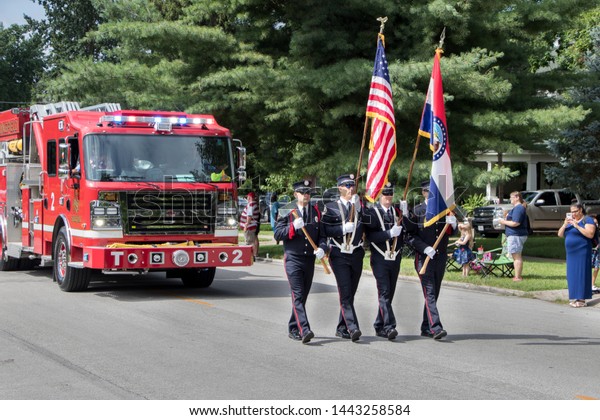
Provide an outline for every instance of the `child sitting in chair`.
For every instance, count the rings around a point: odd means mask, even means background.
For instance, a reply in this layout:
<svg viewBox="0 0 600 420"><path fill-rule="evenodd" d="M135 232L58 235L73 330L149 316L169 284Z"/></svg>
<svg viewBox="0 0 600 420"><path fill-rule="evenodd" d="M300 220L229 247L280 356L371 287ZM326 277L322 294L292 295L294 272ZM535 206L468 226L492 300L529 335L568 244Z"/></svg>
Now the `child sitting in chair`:
<svg viewBox="0 0 600 420"><path fill-rule="evenodd" d="M462 266L462 274L465 278L469 275L470 269L470 263L474 258L472 250L474 242L474 237L472 228L469 222L467 221L459 224L458 227L461 234L460 238L453 244L459 247L454 251L453 256L456 262Z"/></svg>

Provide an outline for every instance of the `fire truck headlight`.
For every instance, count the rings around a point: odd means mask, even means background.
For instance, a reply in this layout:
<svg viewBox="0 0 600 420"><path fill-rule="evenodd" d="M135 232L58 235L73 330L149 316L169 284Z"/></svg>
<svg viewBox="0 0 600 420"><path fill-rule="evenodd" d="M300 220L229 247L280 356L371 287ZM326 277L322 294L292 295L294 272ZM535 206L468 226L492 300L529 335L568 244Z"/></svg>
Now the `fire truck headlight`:
<svg viewBox="0 0 600 420"><path fill-rule="evenodd" d="M186 251L182 250L176 250L172 255L172 259L173 263L179 267L184 267L188 264L190 260L190 256L189 255Z"/></svg>
<svg viewBox="0 0 600 420"><path fill-rule="evenodd" d="M219 201L217 209L217 213L216 228L218 229L233 230L237 230L238 226L237 217L237 209L234 205L232 195L231 193L221 192L218 197Z"/></svg>
<svg viewBox="0 0 600 420"><path fill-rule="evenodd" d="M95 200L90 203L91 225L92 229L117 229L121 228L121 217L119 204L115 202L99 199L101 200Z"/></svg>

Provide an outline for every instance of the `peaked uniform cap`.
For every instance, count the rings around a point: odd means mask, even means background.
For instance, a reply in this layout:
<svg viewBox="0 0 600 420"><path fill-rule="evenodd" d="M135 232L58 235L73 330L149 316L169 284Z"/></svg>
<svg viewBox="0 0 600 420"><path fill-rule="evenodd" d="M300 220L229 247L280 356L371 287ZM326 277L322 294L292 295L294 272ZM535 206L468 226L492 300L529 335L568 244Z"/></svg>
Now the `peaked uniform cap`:
<svg viewBox="0 0 600 420"><path fill-rule="evenodd" d="M394 194L394 184L390 182L387 182L384 186L381 192L382 195L386 196L390 196Z"/></svg>
<svg viewBox="0 0 600 420"><path fill-rule="evenodd" d="M340 175L337 179L337 185L339 186L350 182L355 183L355 178L354 174L343 174L345 175Z"/></svg>
<svg viewBox="0 0 600 420"><path fill-rule="evenodd" d="M297 192L308 190L310 189L310 181L306 180L301 180L303 181L295 182L293 185L294 192L295 191L299 191Z"/></svg>

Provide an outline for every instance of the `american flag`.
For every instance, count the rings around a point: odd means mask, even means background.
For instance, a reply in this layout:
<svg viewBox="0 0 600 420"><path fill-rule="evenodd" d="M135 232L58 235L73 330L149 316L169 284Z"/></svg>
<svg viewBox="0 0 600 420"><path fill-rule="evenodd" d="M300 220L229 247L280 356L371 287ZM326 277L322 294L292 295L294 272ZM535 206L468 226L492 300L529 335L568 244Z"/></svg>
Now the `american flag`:
<svg viewBox="0 0 600 420"><path fill-rule="evenodd" d="M369 147L370 151L369 155L365 197L373 203L378 197L383 186L387 183L389 170L396 156L395 120L392 96L392 92L384 46L384 36L379 34L373 74L369 94L366 115L372 119L371 135Z"/></svg>

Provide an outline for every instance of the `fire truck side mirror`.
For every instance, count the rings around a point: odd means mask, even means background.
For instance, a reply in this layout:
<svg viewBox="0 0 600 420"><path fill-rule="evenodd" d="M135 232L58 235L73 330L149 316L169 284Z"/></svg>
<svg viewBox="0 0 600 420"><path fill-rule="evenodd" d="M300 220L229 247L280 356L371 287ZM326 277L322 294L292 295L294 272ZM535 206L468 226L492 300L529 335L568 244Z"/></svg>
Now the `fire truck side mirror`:
<svg viewBox="0 0 600 420"><path fill-rule="evenodd" d="M246 171L246 148L242 146L241 140L237 139L233 139L234 142L238 144L237 149L237 157L238 168L237 170L239 183L243 183L245 181L247 176Z"/></svg>
<svg viewBox="0 0 600 420"><path fill-rule="evenodd" d="M64 178L68 177L70 173L69 163L68 165L70 154L70 147L68 143L63 142L59 144L59 166L58 171L59 177Z"/></svg>

